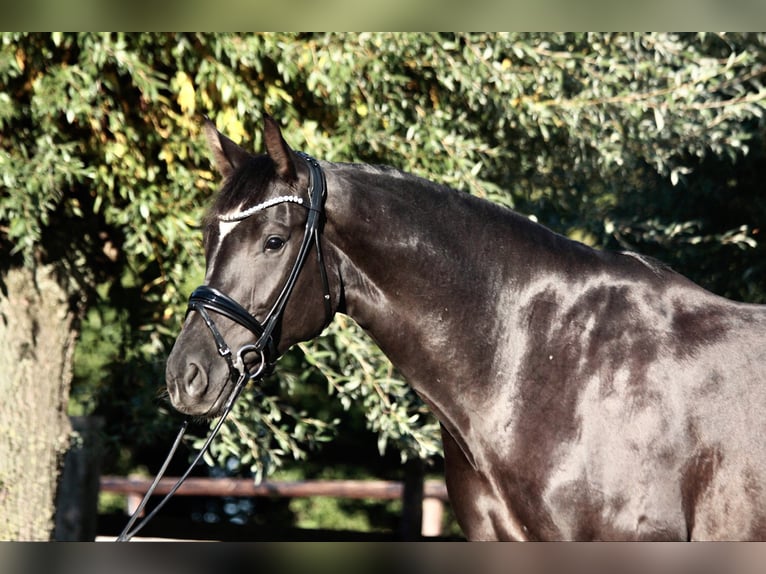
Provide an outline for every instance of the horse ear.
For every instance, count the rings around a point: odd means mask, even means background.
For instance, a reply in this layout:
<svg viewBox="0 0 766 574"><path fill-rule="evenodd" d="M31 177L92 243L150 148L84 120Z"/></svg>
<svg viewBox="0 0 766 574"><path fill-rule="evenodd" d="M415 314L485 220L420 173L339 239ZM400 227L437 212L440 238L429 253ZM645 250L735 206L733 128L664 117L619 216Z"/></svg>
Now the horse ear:
<svg viewBox="0 0 766 574"><path fill-rule="evenodd" d="M214 124L209 118L205 117L203 128L210 148L213 154L215 163L218 170L224 178L227 178L250 157L249 153L217 130Z"/></svg>
<svg viewBox="0 0 766 574"><path fill-rule="evenodd" d="M281 133L278 123L269 114L264 114L264 139L266 150L276 167L277 172L282 179L288 182L294 181L297 177L296 169L293 158L293 152L285 141Z"/></svg>

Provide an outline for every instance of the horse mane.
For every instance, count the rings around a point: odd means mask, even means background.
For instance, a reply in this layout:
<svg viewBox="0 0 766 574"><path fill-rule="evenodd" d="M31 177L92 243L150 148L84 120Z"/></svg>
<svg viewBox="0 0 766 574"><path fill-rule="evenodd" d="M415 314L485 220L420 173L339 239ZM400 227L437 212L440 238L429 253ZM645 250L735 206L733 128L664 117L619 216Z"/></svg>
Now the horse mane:
<svg viewBox="0 0 766 574"><path fill-rule="evenodd" d="M621 255L634 258L648 268L655 274L659 276L673 270L669 265L655 258L632 251L619 251L618 254Z"/></svg>

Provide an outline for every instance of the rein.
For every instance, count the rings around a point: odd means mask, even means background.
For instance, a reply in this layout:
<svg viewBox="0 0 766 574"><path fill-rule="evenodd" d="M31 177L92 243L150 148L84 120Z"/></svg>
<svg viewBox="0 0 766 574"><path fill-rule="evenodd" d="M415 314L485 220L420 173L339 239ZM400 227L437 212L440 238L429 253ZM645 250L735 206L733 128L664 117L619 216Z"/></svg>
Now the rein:
<svg viewBox="0 0 766 574"><path fill-rule="evenodd" d="M260 380L272 372L278 356L274 332L281 319L300 272L312 247L316 247L317 256L324 293L323 300L328 321L332 316L332 310L328 279L321 247L320 236L326 188L326 182L323 171L315 159L301 152L295 152L306 161L309 168L308 194L309 198L308 214L301 245L293 267L265 320L261 323L235 300L217 289L204 285L197 287L190 296L187 313L198 311L213 337L219 354L228 363L231 381L235 383L222 411L220 418L188 468L171 489L152 511L133 529L135 524L164 474L188 427L189 419L185 419L173 444L163 464L151 485L116 541L128 541L140 531L159 511L180 487L200 461L230 413L236 400L248 382ZM221 334L209 312L224 316L250 331L255 336L255 342L243 346L234 354ZM237 214L219 217L223 221L240 221L259 211L281 203L290 202L304 206L304 200L296 196L281 196L264 202ZM252 374L245 361L245 355L253 353L260 356L260 363Z"/></svg>

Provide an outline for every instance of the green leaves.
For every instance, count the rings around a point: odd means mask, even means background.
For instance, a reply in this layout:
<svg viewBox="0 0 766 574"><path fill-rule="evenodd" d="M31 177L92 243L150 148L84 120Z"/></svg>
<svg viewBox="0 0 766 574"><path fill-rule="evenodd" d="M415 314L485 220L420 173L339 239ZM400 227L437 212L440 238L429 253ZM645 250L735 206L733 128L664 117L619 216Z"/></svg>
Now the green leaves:
<svg viewBox="0 0 766 574"><path fill-rule="evenodd" d="M402 462L411 457L426 458L439 454L441 450L439 425L426 408L377 347L352 320L339 315L322 336L301 346L307 362L326 378L330 395L336 396L346 410L353 408L360 409L364 412L369 428L379 433L378 447L382 456L390 442L401 454Z"/></svg>
<svg viewBox="0 0 766 574"><path fill-rule="evenodd" d="M284 466L286 462L305 459L318 444L333 439L333 426L337 421L321 421L305 411L299 411L278 395L268 395L248 387L238 399L227 423L222 427L218 439L212 443L204 458L209 465L217 464L233 472L250 470L258 483L272 472ZM193 440L193 447L199 449L205 441L204 437Z"/></svg>

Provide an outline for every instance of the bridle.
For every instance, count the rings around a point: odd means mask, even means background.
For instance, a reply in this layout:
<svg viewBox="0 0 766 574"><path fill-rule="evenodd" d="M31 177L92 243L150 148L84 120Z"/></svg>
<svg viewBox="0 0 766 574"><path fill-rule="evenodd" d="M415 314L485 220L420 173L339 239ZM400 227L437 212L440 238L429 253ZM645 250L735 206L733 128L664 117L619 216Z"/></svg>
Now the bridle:
<svg viewBox="0 0 766 574"><path fill-rule="evenodd" d="M327 274L321 247L320 237L322 228L326 193L326 180L319 163L313 158L301 152L296 152L298 156L305 160L309 169L308 190L309 197L308 214L300 247L292 268L280 292L263 322L259 321L235 300L224 293L207 285L198 286L190 296L187 308L187 315L192 312L199 313L212 335L219 354L227 362L231 380L234 386L226 401L219 420L192 463L158 505L141 522L137 527L131 530L157 486L185 433L190 419L185 420L164 463L144 497L116 541L128 541L151 520L183 483L202 457L233 407L235 401L249 381L259 380L271 373L278 358L275 331L281 322L286 305L291 295L298 277L312 247L315 247L324 292L323 299L327 320L331 320L333 314ZM248 330L255 338L254 342L242 346L234 354L212 318L211 313L224 316ZM240 221L259 211L283 203L289 202L304 205L303 198L296 196L280 196L237 213L221 217L225 221ZM252 371L244 359L247 354L258 354L260 362Z"/></svg>
<svg viewBox="0 0 766 574"><path fill-rule="evenodd" d="M244 356L249 353L260 354L263 361L263 374L271 373L278 357L274 337L275 330L280 323L287 303L294 288L295 283L312 247L316 250L324 293L323 298L327 319L332 316L331 300L328 280L321 247L320 235L323 218L323 208L326 195L326 182L323 171L315 159L301 152L297 152L307 163L309 170L308 192L310 200L303 238L293 266L271 309L262 324L235 300L218 290L206 285L198 286L190 296L187 313L194 311L199 312L215 340L218 352L228 363L232 382L236 381L242 373L246 371ZM244 327L255 336L255 342L242 346L234 356L217 328L208 311L222 315ZM296 196L282 196L265 202L233 215L222 217L223 221L240 221L261 210L282 203L290 202L303 205L303 199Z"/></svg>

